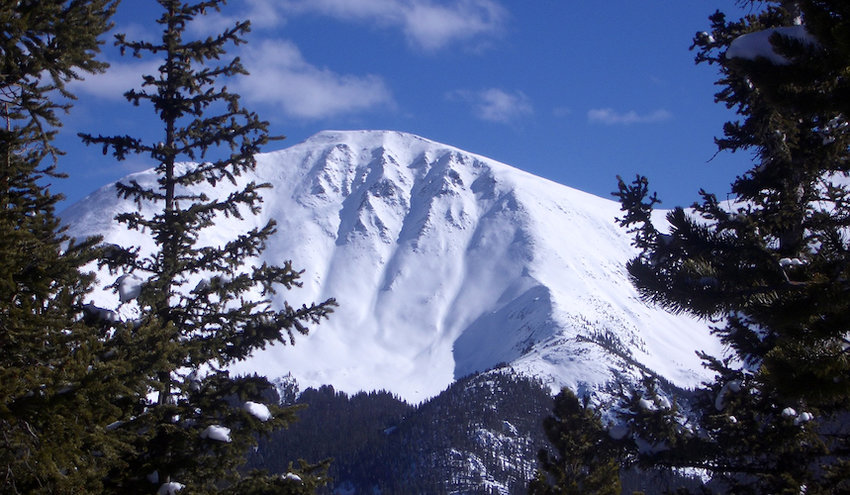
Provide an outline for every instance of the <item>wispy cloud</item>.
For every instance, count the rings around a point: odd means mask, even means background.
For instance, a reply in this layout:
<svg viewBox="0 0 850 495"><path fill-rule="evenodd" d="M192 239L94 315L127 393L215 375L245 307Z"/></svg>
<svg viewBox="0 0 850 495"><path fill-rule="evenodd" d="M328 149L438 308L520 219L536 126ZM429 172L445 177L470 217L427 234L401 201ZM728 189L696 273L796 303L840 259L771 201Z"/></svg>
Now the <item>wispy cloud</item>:
<svg viewBox="0 0 850 495"><path fill-rule="evenodd" d="M71 91L78 94L86 94L108 100L123 100L123 94L131 89L140 89L143 81L143 75L155 75L162 62L155 60L150 61L122 63L118 62L112 62L106 72L101 74L84 74L84 80L72 82Z"/></svg>
<svg viewBox="0 0 850 495"><path fill-rule="evenodd" d="M141 88L142 75L155 74L162 60L149 60L147 61L112 62L105 74L85 75L85 82L77 82L73 90L82 94L89 94L108 99L123 99L122 95L131 88ZM206 35L217 33L234 26L236 22L249 19L253 29L269 29L277 27L284 23L285 19L282 14L283 9L279 0L241 0L245 10L239 15L231 15L220 12L209 11L206 15L198 16L186 28L192 33ZM128 41L146 41L159 44L161 35L158 30L138 23L131 23L116 27L113 32L123 33ZM235 49L232 54L239 54L239 50Z"/></svg>
<svg viewBox="0 0 850 495"><path fill-rule="evenodd" d="M460 99L470 104L476 117L482 120L498 123L511 123L534 112L529 98L522 91L509 92L496 88L489 88L477 92L462 90L455 91L448 94L449 99Z"/></svg>
<svg viewBox="0 0 850 495"><path fill-rule="evenodd" d="M568 116L572 114L572 109L568 107L560 106L552 109L552 115L557 118L563 118Z"/></svg>
<svg viewBox="0 0 850 495"><path fill-rule="evenodd" d="M411 44L427 51L435 51L457 42L466 41L484 36L496 35L500 33L507 15L506 10L494 0L461 0L445 3L439 3L431 0L289 0L284 3L287 12L296 13L317 13L343 20L353 20L361 22L371 22L384 26L400 29Z"/></svg>
<svg viewBox="0 0 850 495"><path fill-rule="evenodd" d="M275 106L289 116L308 119L318 119L364 111L383 106L390 107L394 105L392 94L382 78L374 75L349 75L336 73L329 69L317 67L306 61L297 47L292 42L281 40L266 40L259 44L247 46L239 54L250 75L246 77L238 77L233 84L238 92L248 101ZM131 89L141 89L142 75L156 75L161 60L123 63L114 61L104 74L86 74L84 81L75 81L70 88L73 93L114 101L123 100L123 94Z"/></svg>
<svg viewBox="0 0 850 495"><path fill-rule="evenodd" d="M219 33L225 29L233 27L236 22L250 20L252 29L271 29L281 26L286 20L283 14L285 10L279 0L243 0L244 8L239 15L227 14L220 12L209 12L205 15L196 17L188 27L192 32L206 34Z"/></svg>
<svg viewBox="0 0 850 495"><path fill-rule="evenodd" d="M656 110L650 113L640 114L633 110L626 112L618 112L610 108L594 109L588 111L587 117L590 122L608 125L624 125L653 123L665 121L672 118L672 114L668 111L664 109Z"/></svg>
<svg viewBox="0 0 850 495"><path fill-rule="evenodd" d="M290 116L308 119L316 119L369 110L378 107L393 105L393 99L390 91L380 77L372 75L359 76L338 74L326 68L320 68L310 64L303 57L299 49L292 42L280 40L268 40L247 49L243 55L243 63L252 75L238 79L238 91L246 100L276 106Z"/></svg>

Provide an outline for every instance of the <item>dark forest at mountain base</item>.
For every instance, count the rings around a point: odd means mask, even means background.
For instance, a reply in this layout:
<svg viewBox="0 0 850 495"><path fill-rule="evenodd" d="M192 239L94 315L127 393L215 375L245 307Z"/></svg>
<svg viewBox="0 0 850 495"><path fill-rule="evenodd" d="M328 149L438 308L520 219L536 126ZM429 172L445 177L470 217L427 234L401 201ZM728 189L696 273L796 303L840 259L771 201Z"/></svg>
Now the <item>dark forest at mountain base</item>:
<svg viewBox="0 0 850 495"><path fill-rule="evenodd" d="M537 452L548 445L542 427L543 418L552 413L552 399L548 387L538 380L503 369L459 379L437 396L417 406L410 405L387 391L360 392L349 396L327 384L318 389L308 388L299 394L292 381L280 388L283 402L304 405L297 422L262 441L249 460L249 466L284 474L302 458L312 463L331 458L329 474L333 481L321 493L446 494L524 494L537 468ZM666 473L661 474L629 469L621 473L623 493L657 493L663 489L700 486L700 479Z"/></svg>

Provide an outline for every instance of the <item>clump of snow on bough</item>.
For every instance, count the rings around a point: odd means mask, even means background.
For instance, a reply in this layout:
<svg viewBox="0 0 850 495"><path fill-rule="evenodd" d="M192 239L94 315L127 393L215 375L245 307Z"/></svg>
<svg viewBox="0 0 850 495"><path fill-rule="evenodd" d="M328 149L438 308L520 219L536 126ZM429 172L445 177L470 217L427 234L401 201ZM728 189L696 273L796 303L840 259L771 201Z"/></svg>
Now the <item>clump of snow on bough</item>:
<svg viewBox="0 0 850 495"><path fill-rule="evenodd" d="M266 405L259 403L248 401L243 406L246 411L260 421L265 422L269 420L272 416L270 411Z"/></svg>
<svg viewBox="0 0 850 495"><path fill-rule="evenodd" d="M210 425L200 434L200 438L229 443L231 442L230 433L231 432L230 428L225 427L217 425Z"/></svg>
<svg viewBox="0 0 850 495"><path fill-rule="evenodd" d="M300 483L302 482L302 478L296 474L289 472L282 476L283 479Z"/></svg>
<svg viewBox="0 0 850 495"><path fill-rule="evenodd" d="M796 25L771 28L742 35L732 41L726 53L727 59L736 58L749 60L766 59L776 65L787 65L791 62L784 56L776 52L770 39L776 34L785 37L794 39L804 44L816 45L817 41L806 29L804 25Z"/></svg>
<svg viewBox="0 0 850 495"><path fill-rule="evenodd" d="M162 484L158 490L156 495L177 495L179 491L183 489L186 486L177 482L167 482Z"/></svg>

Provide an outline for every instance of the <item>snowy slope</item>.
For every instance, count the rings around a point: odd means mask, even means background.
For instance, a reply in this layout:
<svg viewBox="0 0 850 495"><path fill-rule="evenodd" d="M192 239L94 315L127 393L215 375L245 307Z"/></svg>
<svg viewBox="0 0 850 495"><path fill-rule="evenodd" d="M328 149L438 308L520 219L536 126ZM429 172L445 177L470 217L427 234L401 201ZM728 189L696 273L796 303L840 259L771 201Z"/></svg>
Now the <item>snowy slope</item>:
<svg viewBox="0 0 850 495"><path fill-rule="evenodd" d="M275 378L291 371L303 387L329 383L344 391L387 389L415 403L438 393L456 378L503 363L544 377L555 387L596 390L623 374L634 376L641 365L685 387L705 378L694 351L720 352L719 344L708 334L706 324L644 305L630 284L623 265L633 254L628 235L614 223L619 204L545 180L489 159L408 134L379 131L327 131L285 150L259 155L255 180L271 182L260 218L248 218L244 225L226 218L201 239L213 244L274 217L280 229L263 257L275 264L290 259L305 271L303 288L280 294L293 304L335 297L341 305L330 319L293 347L273 346L237 367L239 371L258 371ZM150 248L150 240L114 224L110 217L133 204L116 199L111 184L97 191L62 214L73 235L103 234L107 241ZM117 296L103 292L92 295L99 306L117 306ZM149 172L133 175L140 183L154 180Z"/></svg>

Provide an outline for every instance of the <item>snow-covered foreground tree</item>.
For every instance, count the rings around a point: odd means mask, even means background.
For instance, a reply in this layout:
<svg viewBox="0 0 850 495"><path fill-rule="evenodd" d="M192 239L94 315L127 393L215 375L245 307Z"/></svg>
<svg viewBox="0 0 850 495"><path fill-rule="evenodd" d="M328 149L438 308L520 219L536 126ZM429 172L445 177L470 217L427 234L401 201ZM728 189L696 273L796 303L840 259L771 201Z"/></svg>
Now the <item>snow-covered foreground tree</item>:
<svg viewBox="0 0 850 495"><path fill-rule="evenodd" d="M222 0L189 3L178 0L158 0L164 12L157 21L162 28L161 42L129 41L119 35L116 43L124 52L162 57L157 74L144 77L143 88L125 93L132 104L149 103L160 117L164 133L160 142L147 143L132 136L82 136L86 143L102 145L105 153L111 150L119 160L133 153L153 157L158 175L157 184L145 185L134 182L118 184L118 195L136 201L140 210L116 217L129 228L148 233L157 244L153 253L141 253L132 246L113 247L105 258L106 265L121 275L114 285L123 300L135 300L141 313L137 319L115 327L111 339L120 344L118 359L132 367L132 395L123 401L128 405L124 419L110 428L127 448L122 454L123 464L108 477L109 489L117 493L183 492L284 493L308 492L314 484L309 471L284 477L243 476L236 470L259 435L283 426L292 419L292 412L269 403L270 384L264 376L232 377L224 367L275 341L294 343L295 333L307 333L305 324L317 323L331 311L334 301L295 308L272 309L271 298L277 288L298 285L299 273L288 263L281 267L257 262L266 240L275 230L274 222L240 234L219 245L199 245L199 232L214 225L216 218L258 213L263 184L237 185L236 176L255 167L254 155L269 139L268 124L240 106L238 97L216 81L245 73L238 60L219 62L228 45L241 43L250 25L242 21L217 35L200 40L183 40L191 23L208 11L221 8ZM197 185L227 186L230 192L216 199L198 191ZM154 213L146 214L143 205L156 204Z"/></svg>
<svg viewBox="0 0 850 495"><path fill-rule="evenodd" d="M717 65L722 73L716 100L737 111L739 120L725 124L724 137L717 140L720 150L753 152L754 166L732 182L733 202L720 202L714 195L702 192L702 201L691 212L678 208L669 213L670 233L657 230L648 217L657 199L649 193L648 181L641 176L631 183L620 182L618 194L625 214L620 223L635 230L635 245L642 251L627 267L643 297L677 312L687 312L716 321L716 331L731 351L729 358L704 357L717 378L701 392L691 417L659 405L658 395L646 398L648 407L633 406L625 416L643 461L655 466L700 467L734 493L836 493L850 490L850 447L847 414L850 397L850 196L847 177L850 170L850 4L844 0L816 0L793 2L751 2L760 11L732 23L720 12L711 17L712 31L696 35L697 61Z"/></svg>
<svg viewBox="0 0 850 495"><path fill-rule="evenodd" d="M61 152L53 146L53 137L61 123L57 114L67 109L72 96L65 85L79 77L78 72L101 72L106 66L95 58L99 51L99 37L108 29L116 2L109 0L75 1L27 0L0 4L0 116L0 288L0 493L80 493L100 491L100 481L111 460L100 455L111 442L102 428L120 414L107 400L122 389L110 364L99 359L104 350L94 327L87 326L81 319L84 299L94 276L81 273L81 268L96 257L95 238L69 245L53 209L61 197L50 192L45 181L58 177L54 168Z"/></svg>

